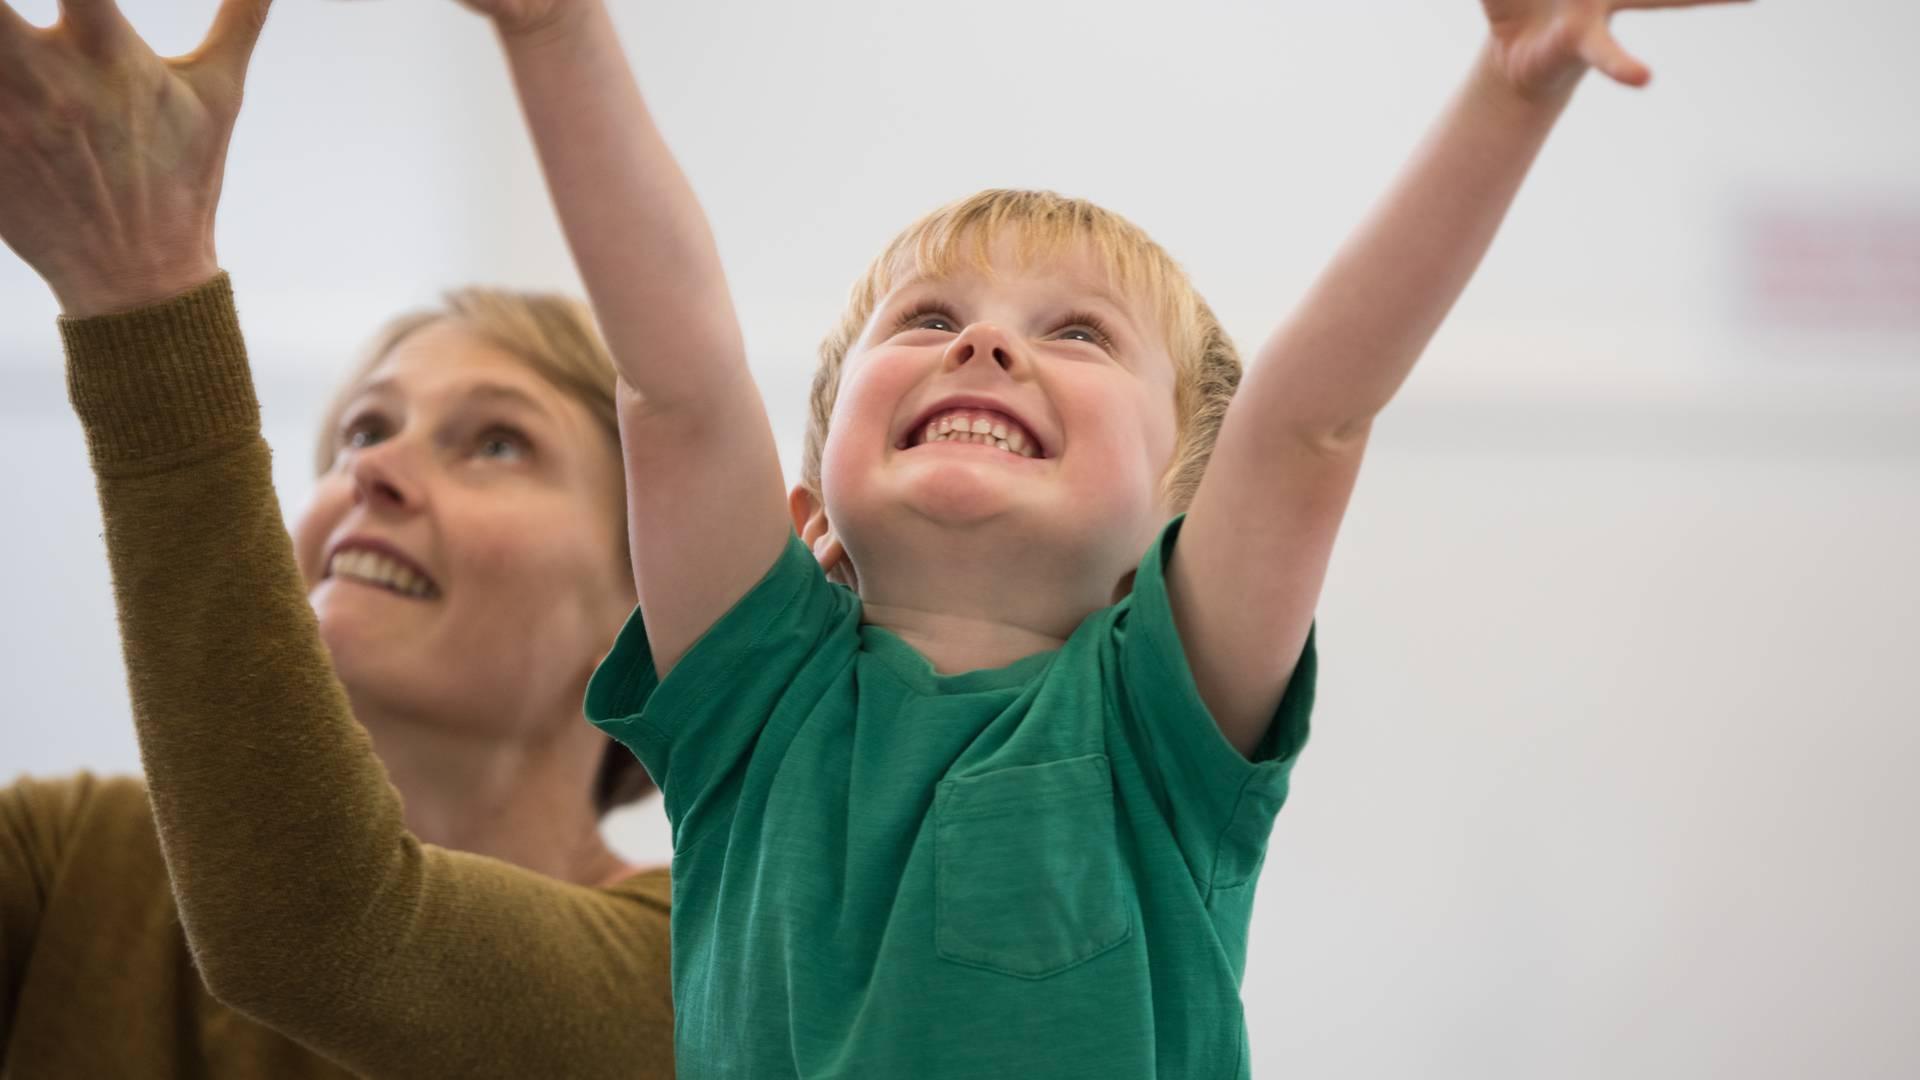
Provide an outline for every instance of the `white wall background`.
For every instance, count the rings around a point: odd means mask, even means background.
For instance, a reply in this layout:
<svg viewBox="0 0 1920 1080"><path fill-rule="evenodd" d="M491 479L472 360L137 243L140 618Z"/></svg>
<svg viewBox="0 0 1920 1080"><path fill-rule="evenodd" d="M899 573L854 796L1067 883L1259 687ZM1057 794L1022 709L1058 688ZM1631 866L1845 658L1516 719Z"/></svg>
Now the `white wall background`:
<svg viewBox="0 0 1920 1080"><path fill-rule="evenodd" d="M1920 80L1910 59L1920 8L1901 0L1773 3L1619 21L1659 75L1648 94L1587 86L1479 280L1380 432L1325 594L1323 703L1264 877L1245 995L1259 1077L1909 1077L1920 1074L1920 842L1920 568ZM1183 5L981 0L965 5L709 3L619 7L642 81L715 220L755 364L791 453L813 346L864 261L919 211L986 185L1048 186L1092 197L1138 220L1183 259L1244 345L1258 341L1385 182L1472 58L1480 28L1468 0L1313 5L1191 0ZM263 40L231 166L219 244L239 290L289 506L304 500L307 433L335 373L383 317L461 281L575 287L486 27L446 3L281 3ZM90 477L62 391L53 302L25 268L0 258L0 693L0 774L136 768ZM128 0L131 16L163 49L190 49L214 0ZM1824 247L1783 265L1812 277L1786 296L1761 293L1771 228L1808 219ZM664 828L649 809L619 821L629 850L664 858ZM14 2L50 22L54 0Z"/></svg>

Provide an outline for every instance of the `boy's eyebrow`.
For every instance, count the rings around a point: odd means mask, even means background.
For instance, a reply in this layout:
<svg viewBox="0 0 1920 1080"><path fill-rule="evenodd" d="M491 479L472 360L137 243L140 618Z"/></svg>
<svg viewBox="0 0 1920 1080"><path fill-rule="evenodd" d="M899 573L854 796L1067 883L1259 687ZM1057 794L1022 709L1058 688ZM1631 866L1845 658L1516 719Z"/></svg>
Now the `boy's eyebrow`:
<svg viewBox="0 0 1920 1080"><path fill-rule="evenodd" d="M1110 284L1093 285L1075 281L1069 291L1099 302L1133 322L1138 322L1133 305L1129 304L1124 294L1113 289ZM947 279L922 276L915 274L894 284L874 307L876 314L898 302L902 298L922 289L938 287L949 283ZM1079 303L1079 295L1072 299L1051 301L1059 303Z"/></svg>
<svg viewBox="0 0 1920 1080"><path fill-rule="evenodd" d="M1089 292L1092 298L1102 303L1131 322L1137 322L1133 305L1129 304L1124 296L1117 294L1107 287L1096 287Z"/></svg>

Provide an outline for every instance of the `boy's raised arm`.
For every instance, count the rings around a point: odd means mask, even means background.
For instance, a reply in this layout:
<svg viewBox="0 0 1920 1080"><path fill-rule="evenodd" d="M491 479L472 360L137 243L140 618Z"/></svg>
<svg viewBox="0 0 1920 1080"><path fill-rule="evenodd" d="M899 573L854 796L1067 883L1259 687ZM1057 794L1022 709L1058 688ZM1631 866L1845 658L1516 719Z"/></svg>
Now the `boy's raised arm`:
<svg viewBox="0 0 1920 1080"><path fill-rule="evenodd" d="M656 667L663 676L685 650L771 567L790 531L781 470L770 425L746 364L742 338L712 234L696 198L647 111L603 0L468 0L495 21L561 223L621 376L621 418L634 572Z"/></svg>
<svg viewBox="0 0 1920 1080"><path fill-rule="evenodd" d="M1468 80L1400 178L1257 356L1231 406L1168 571L1175 615L1200 692L1229 740L1245 754L1258 745L1308 634L1335 538L1356 478L1373 419L1394 395L1476 269L1540 149L1588 66L1628 85L1644 85L1650 73L1610 35L1609 17L1622 9L1694 6L1740 0L1483 0L1493 35Z"/></svg>

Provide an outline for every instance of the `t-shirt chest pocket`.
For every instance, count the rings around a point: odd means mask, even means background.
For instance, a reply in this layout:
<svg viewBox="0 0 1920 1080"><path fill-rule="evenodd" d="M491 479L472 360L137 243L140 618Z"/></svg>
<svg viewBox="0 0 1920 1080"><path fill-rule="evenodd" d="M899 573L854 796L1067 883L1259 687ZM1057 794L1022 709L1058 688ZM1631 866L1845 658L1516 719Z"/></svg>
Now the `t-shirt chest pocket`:
<svg viewBox="0 0 1920 1080"><path fill-rule="evenodd" d="M935 797L935 949L946 960L1030 979L1045 978L1079 965L1123 942L1132 934L1132 919L1123 892L1110 765L1105 755L1091 755L942 781Z"/></svg>

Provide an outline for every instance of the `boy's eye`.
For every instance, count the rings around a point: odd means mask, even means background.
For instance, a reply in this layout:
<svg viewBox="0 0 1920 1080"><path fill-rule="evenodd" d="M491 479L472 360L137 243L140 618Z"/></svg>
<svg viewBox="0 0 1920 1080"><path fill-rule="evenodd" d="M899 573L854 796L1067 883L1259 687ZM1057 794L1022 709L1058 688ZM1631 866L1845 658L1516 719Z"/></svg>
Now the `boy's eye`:
<svg viewBox="0 0 1920 1080"><path fill-rule="evenodd" d="M1085 342L1108 352L1113 352L1112 340L1105 327L1099 320L1090 315L1077 313L1068 317L1062 328L1056 334L1057 339Z"/></svg>
<svg viewBox="0 0 1920 1080"><path fill-rule="evenodd" d="M896 320L892 333L924 330L940 333L956 333L960 330L958 321L945 311L937 308L923 308L910 311Z"/></svg>

